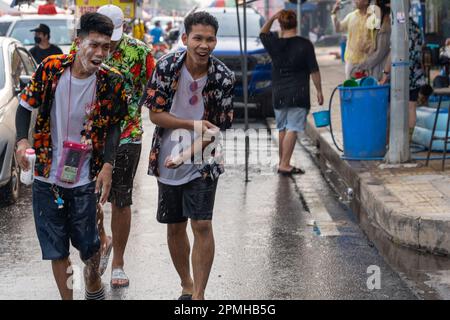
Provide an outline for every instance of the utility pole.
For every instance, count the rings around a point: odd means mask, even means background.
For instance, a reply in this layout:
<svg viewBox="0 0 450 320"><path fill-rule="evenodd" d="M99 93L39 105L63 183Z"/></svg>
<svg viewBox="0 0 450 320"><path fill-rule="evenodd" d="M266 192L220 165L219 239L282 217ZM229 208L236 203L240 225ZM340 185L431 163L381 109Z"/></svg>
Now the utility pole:
<svg viewBox="0 0 450 320"><path fill-rule="evenodd" d="M389 150L387 156L387 162L391 164L407 163L410 159L409 140L409 112L408 108L409 96L409 28L409 0L397 0L391 2L392 15L393 19L392 23L391 46L392 67L391 72L391 93Z"/></svg>
<svg viewBox="0 0 450 320"><path fill-rule="evenodd" d="M301 0L297 0L297 30L298 36L301 36L301 15L302 11L301 6Z"/></svg>
<svg viewBox="0 0 450 320"><path fill-rule="evenodd" d="M266 21L268 18L269 20L270 10L269 12L270 4L270 0L265 0L264 4L265 2L264 11Z"/></svg>

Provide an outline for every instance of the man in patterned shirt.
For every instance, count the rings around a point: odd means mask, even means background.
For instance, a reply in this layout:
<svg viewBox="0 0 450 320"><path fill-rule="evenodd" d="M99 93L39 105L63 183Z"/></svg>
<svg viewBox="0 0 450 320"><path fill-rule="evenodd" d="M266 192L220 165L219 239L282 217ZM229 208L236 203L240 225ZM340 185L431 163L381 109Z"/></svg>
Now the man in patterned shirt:
<svg viewBox="0 0 450 320"><path fill-rule="evenodd" d="M79 250L81 258L86 265L84 272L86 287L86 299L104 299L104 290L98 270L100 255L100 244L96 220L96 204L98 200L103 204L107 201L110 192L115 151L120 137L120 122L127 113L126 93L123 87L123 78L120 73L102 63L109 53L111 38L114 27L110 19L97 13L87 13L80 17L80 28L75 41L80 50L75 54L51 56L44 60L39 66L21 95L20 105L16 113L17 147L16 155L19 164L24 171L30 169L25 153L31 147L28 138L32 110L37 109L37 117L34 125L33 146L36 154L35 179L33 186L33 209L36 229L44 260L51 260L53 272L62 299L73 299L73 290L70 285L72 269L69 257L70 243Z"/></svg>
<svg viewBox="0 0 450 320"><path fill-rule="evenodd" d="M212 142L204 135L217 133L217 129L225 130L230 127L233 117L232 101L235 75L221 62L211 55L217 42L218 21L207 12L197 12L188 16L184 21L186 33L182 34L182 40L188 49L169 54L159 60L147 90L144 105L149 108L151 121L156 124L150 156L149 174L157 176L159 189L157 218L160 223L167 223L167 233L168 245L172 260L181 280L182 292L180 299L203 299L214 256L214 240L211 222L218 176L223 172L223 164L217 161L219 151L213 152ZM189 218L194 236L192 255L193 278L190 271L190 245L186 230ZM191 143L198 146L192 154ZM192 158L200 160L191 162Z"/></svg>
<svg viewBox="0 0 450 320"><path fill-rule="evenodd" d="M112 207L112 217L111 222L112 240L106 236L103 226L102 211L99 215L100 222L99 227L100 235L102 242L102 257L100 265L100 271L102 275L107 266L112 244L113 251L111 283L112 288L127 287L130 281L124 271L124 253L130 231L133 182L140 156L143 130L142 125L141 110L139 103L147 83L153 71L155 64L150 48L146 44L123 33L124 15L121 9L114 5L104 5L96 11L108 17L113 21L115 28L113 33L110 54L105 63L121 72L125 80L124 85L128 101L128 115L121 123L121 135L113 172L112 188L109 199Z"/></svg>

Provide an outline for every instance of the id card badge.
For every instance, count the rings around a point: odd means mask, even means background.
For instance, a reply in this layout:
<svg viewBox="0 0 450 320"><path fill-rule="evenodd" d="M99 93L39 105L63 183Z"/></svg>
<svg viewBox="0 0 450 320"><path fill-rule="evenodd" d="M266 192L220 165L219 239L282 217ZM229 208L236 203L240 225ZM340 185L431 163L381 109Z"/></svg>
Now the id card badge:
<svg viewBox="0 0 450 320"><path fill-rule="evenodd" d="M64 141L63 146L63 151L61 160L58 167L57 175L57 179L61 182L65 183L74 184L78 182L80 177L80 173L85 159L87 155L91 150L91 146L71 141Z"/></svg>

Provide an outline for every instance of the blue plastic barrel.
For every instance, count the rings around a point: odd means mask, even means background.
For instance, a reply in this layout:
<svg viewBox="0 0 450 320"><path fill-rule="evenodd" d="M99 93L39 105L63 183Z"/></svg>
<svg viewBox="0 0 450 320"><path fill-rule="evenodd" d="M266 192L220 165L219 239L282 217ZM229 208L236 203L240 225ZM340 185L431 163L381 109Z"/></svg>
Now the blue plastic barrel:
<svg viewBox="0 0 450 320"><path fill-rule="evenodd" d="M344 152L344 158L351 160L373 160L383 158L386 153L389 98L390 86L386 85L383 86L361 87L352 88L339 86L341 105L341 110Z"/></svg>

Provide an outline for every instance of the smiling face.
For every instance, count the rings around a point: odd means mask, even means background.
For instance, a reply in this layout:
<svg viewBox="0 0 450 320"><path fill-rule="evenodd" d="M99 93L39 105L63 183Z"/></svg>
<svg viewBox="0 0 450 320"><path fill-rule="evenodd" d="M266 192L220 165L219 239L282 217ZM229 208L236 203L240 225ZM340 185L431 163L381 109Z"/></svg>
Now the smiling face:
<svg viewBox="0 0 450 320"><path fill-rule="evenodd" d="M189 34L184 33L182 37L183 44L187 47L187 59L194 65L201 68L207 67L210 55L216 46L217 42L216 32L213 26L200 24L192 25L192 28Z"/></svg>
<svg viewBox="0 0 450 320"><path fill-rule="evenodd" d="M108 57L111 46L111 37L106 35L101 34L97 32L91 32L86 36L77 38L76 41L79 50L76 56L77 60L78 58L83 70L79 70L88 75L95 73L101 65L101 63Z"/></svg>

